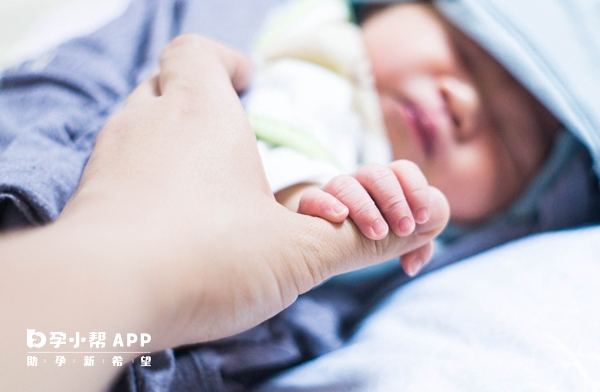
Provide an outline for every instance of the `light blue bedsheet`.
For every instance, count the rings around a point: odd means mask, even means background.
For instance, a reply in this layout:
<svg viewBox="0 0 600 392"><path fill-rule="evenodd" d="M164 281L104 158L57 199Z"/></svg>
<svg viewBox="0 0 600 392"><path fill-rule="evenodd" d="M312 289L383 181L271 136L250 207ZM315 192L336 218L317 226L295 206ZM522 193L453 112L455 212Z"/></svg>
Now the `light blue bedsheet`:
<svg viewBox="0 0 600 392"><path fill-rule="evenodd" d="M263 387L261 391L536 391L563 391L592 392L600 389L600 227L541 235L521 240L437 271L408 284L385 301L374 314L364 321L358 332L344 348L333 352L286 373Z"/></svg>

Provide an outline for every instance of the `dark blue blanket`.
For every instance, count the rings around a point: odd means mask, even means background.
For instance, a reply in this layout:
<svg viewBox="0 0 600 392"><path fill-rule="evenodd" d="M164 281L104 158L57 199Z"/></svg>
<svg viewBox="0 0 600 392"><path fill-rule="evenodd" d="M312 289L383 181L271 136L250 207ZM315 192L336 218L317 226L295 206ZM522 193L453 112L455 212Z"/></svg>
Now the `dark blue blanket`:
<svg viewBox="0 0 600 392"><path fill-rule="evenodd" d="M201 34L224 42L243 51L248 51L252 37L264 19L266 12L279 0L253 0L251 4L242 0L134 0L125 14L94 33L65 43L42 57L52 59L42 68L35 59L3 72L0 84L0 229L49 222L56 218L78 184L81 173L89 156L97 134L110 115L120 108L132 89L158 67L158 57L163 47L178 34L191 32Z"/></svg>

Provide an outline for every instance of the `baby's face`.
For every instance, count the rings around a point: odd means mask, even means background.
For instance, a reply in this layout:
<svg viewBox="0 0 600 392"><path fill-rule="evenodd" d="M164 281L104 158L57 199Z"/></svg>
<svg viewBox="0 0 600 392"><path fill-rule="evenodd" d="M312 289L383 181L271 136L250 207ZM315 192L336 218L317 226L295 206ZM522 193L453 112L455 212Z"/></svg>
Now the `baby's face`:
<svg viewBox="0 0 600 392"><path fill-rule="evenodd" d="M450 203L453 219L460 222L473 223L486 219L512 202L537 172L546 157L559 123L546 109L509 75L507 71L481 48L442 19L429 4L407 4L390 6L368 18L362 26L379 93L388 135L391 142L395 159L410 159L420 166L430 183L444 192Z"/></svg>

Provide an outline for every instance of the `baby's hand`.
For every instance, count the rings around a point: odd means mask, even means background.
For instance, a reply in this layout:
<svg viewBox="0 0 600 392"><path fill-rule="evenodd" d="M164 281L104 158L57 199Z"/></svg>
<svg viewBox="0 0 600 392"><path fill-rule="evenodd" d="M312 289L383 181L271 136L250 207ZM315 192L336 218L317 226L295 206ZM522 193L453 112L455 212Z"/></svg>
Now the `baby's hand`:
<svg viewBox="0 0 600 392"><path fill-rule="evenodd" d="M366 237L373 240L383 239L388 233L389 227L398 236L408 236L415 230L415 223L425 223L429 217L429 209L430 193L427 181L420 169L413 162L399 159L388 166L369 164L362 167L353 175L343 175L334 178L321 189L310 189L303 194L298 209L298 213L319 217L335 223L341 222L349 216Z"/></svg>
<svg viewBox="0 0 600 392"><path fill-rule="evenodd" d="M416 164L406 160L398 160L387 166L372 164L365 165L354 174L335 177L321 189L314 188L306 191L300 201L298 212L302 214L319 217L334 223L339 223L350 217L362 233L369 239L378 240L386 237L390 228L397 236L409 236L415 229L415 225L425 223L429 218L430 188L425 177ZM431 258L432 248L431 243L427 245L403 256L402 264L406 272L413 275Z"/></svg>

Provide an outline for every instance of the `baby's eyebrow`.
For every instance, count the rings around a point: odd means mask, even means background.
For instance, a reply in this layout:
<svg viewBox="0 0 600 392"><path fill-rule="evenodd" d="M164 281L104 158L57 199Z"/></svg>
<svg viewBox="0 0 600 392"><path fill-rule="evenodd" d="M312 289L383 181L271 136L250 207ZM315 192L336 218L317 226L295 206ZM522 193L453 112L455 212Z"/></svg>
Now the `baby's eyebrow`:
<svg viewBox="0 0 600 392"><path fill-rule="evenodd" d="M490 63L493 62L493 65L506 71L504 67L486 50L479 44L473 40L457 28L448 23L446 29L451 46L456 56L465 70L469 72L474 78L479 79L485 78L486 72L489 68Z"/></svg>
<svg viewBox="0 0 600 392"><path fill-rule="evenodd" d="M460 62L466 70L473 72L477 70L479 65L478 63L480 59L479 53L475 53L474 46L476 46L483 51L477 44L471 41L454 27L449 27L449 39L454 52Z"/></svg>
<svg viewBox="0 0 600 392"><path fill-rule="evenodd" d="M475 67L475 63L472 55L469 51L464 48L464 45L459 44L455 44L454 47L455 52L459 60L465 69L470 72L473 72Z"/></svg>

